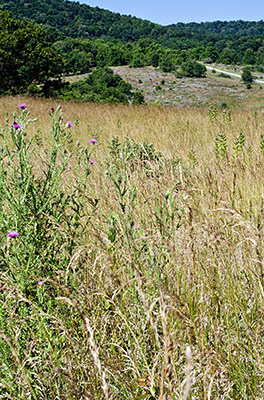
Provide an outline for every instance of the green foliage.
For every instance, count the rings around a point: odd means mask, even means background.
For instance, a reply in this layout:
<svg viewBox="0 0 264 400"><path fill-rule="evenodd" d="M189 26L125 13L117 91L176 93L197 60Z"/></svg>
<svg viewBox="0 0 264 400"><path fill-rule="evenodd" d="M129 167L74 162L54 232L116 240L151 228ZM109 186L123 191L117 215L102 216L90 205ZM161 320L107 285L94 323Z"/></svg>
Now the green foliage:
<svg viewBox="0 0 264 400"><path fill-rule="evenodd" d="M76 214L74 210L80 207L83 201L82 197L76 197L77 193L81 194L83 190L87 187L87 183L81 179L71 193L66 193L61 186L61 182L70 162L74 155L65 149L72 141L70 127L63 122L60 106L56 111L50 112L51 126L51 141L49 154L43 164L41 174L33 174L33 160L36 149L42 147L40 136L36 136L27 141L26 131L29 124L35 121L29 119L29 114L25 107L20 113L14 113L12 119L7 121L6 126L1 132L2 146L0 155L1 163L1 186L0 213L2 220L1 232L3 233L11 226L17 230L23 237L28 239L30 244L27 249L22 246L17 253L12 255L14 259L19 257L19 263L27 265L32 256L32 252L38 255L38 263L29 267L34 269L25 269L21 277L21 288L26 284L25 280L31 273L42 275L48 272L52 278L54 270L59 263L63 261L62 248L57 246L61 239L62 231L56 230L56 223L65 229L64 243L63 248L70 255L73 251L75 237L83 234L86 228L81 224L81 215ZM81 168L85 169L86 179L90 173L89 164L90 152L82 154L77 163L76 172ZM5 268L4 254L2 251L1 258L2 267ZM64 212L68 209L67 216ZM6 203L10 206L6 209Z"/></svg>
<svg viewBox="0 0 264 400"><path fill-rule="evenodd" d="M260 137L260 144L259 144L261 152L262 152L263 155L264 153L264 134L261 134Z"/></svg>
<svg viewBox="0 0 264 400"><path fill-rule="evenodd" d="M219 133L215 138L215 154L217 159L222 158L222 159L226 159L227 157L227 150L228 148L226 135L223 133Z"/></svg>
<svg viewBox="0 0 264 400"><path fill-rule="evenodd" d="M0 10L0 69L1 75L0 90L0 94L12 93L13 94L26 92L28 87L33 83L37 85L41 85L43 93L47 92L47 88L50 84L50 77L54 81L60 82L60 77L63 70L63 63L62 58L51 49L47 41L45 33L41 27L36 25L31 22L14 20L9 13Z"/></svg>
<svg viewBox="0 0 264 400"><path fill-rule="evenodd" d="M168 52L164 52L164 54L162 54L159 64L160 69L164 72L173 72L171 71L175 70L175 64L173 61L173 56L171 52L167 51Z"/></svg>
<svg viewBox="0 0 264 400"><path fill-rule="evenodd" d="M69 85L61 92L60 96L68 100L92 101L102 103L130 103L139 104L144 103L144 95L140 92L133 92L130 84L125 82L119 75L113 73L113 71L107 68L97 68L86 78L78 81Z"/></svg>
<svg viewBox="0 0 264 400"><path fill-rule="evenodd" d="M60 269L66 269L73 254L87 230L87 222L83 222L83 209L92 213L96 205L90 205L90 212L85 193L88 187L88 177L90 173L90 158L92 151L70 152L68 150L72 143L71 134L71 124L63 122L61 107L50 111L51 128L49 145L43 145L39 136L28 139L26 132L29 124L34 123L24 105L20 105L20 109L12 117L7 116L6 125L1 131L0 168L1 181L0 206L0 217L1 221L0 232L2 243L0 251L0 266L1 282L4 275L6 283L12 290L12 296L8 299L1 289L0 298L0 347L1 361L0 378L1 382L0 395L8 398L17 399L25 398L23 393L25 388L31 399L42 399L37 382L31 373L33 366L29 368L24 364L29 343L35 338L34 351L36 356L41 353L42 362L46 364L47 356L59 367L60 352L64 346L64 340L57 340L55 332L50 330L48 313L57 306L55 299L58 288L56 281ZM65 176L73 161L76 180L66 183ZM36 169L35 160L36 150L46 155ZM18 335L14 337L17 321L21 323ZM40 364L37 368L38 373L45 375L44 368ZM54 346L56 341L61 349L57 355ZM21 374L20 382L14 378L16 373ZM13 316L7 324L11 309ZM43 289L44 282L49 288Z"/></svg>
<svg viewBox="0 0 264 400"><path fill-rule="evenodd" d="M229 75L222 72L216 75L219 77L228 79L232 79L233 78ZM211 71L214 73L217 71L213 70Z"/></svg>
<svg viewBox="0 0 264 400"><path fill-rule="evenodd" d="M244 133L242 131L235 139L233 147L234 153L237 158L243 150L245 145L245 142L246 138Z"/></svg>
<svg viewBox="0 0 264 400"><path fill-rule="evenodd" d="M71 1L55 0L50 1L36 0L0 0L0 7L13 13L16 18L23 18L32 19L43 25L51 42L64 40L69 38L93 40L97 39L109 41L118 40L129 45L132 42L151 40L162 46L176 50L179 54L181 62L187 59L198 60L206 59L215 62L230 64L238 63L246 65L263 65L264 61L263 43L264 35L264 22L234 21L220 21L200 23L178 23L164 27L149 21L129 16L125 16L102 9ZM135 53L132 58L130 50L119 53L117 50L110 58L116 64L109 64L109 54L102 52L98 55L97 66L120 65L124 62L123 54L128 64L135 66L150 65L159 66L161 53L153 51L152 55L156 54L154 58L142 56L143 51ZM83 55L78 69L77 58L75 69L80 71L85 66L89 68L89 64ZM67 53L66 62L72 55ZM71 67L75 65L74 56ZM121 49L121 45L116 46Z"/></svg>
<svg viewBox="0 0 264 400"><path fill-rule="evenodd" d="M151 58L151 65L156 68L157 66L158 68L159 62L159 55L160 54L154 53Z"/></svg>
<svg viewBox="0 0 264 400"><path fill-rule="evenodd" d="M216 62L219 58L219 52L216 46L211 42L210 41L206 47L205 54L206 57L210 59L210 63L212 63Z"/></svg>
<svg viewBox="0 0 264 400"><path fill-rule="evenodd" d="M220 133L215 137L214 148L215 153L217 161L224 160L230 162L231 158L233 161L240 160L247 160L248 163L251 158L252 148L251 146L246 147L246 137L244 133L240 132L235 138L233 144L233 150L231 154L228 149L228 143L226 134ZM260 142L259 146L262 153L264 148L263 136L262 134L260 138Z"/></svg>
<svg viewBox="0 0 264 400"><path fill-rule="evenodd" d="M217 107L214 105L210 105L208 110L208 114L211 121L216 121L217 119L218 114Z"/></svg>
<svg viewBox="0 0 264 400"><path fill-rule="evenodd" d="M195 61L190 61L192 60L188 61L187 61L181 64L181 72L183 76L190 77L205 77L206 73L206 67L202 64L199 63Z"/></svg>
<svg viewBox="0 0 264 400"><path fill-rule="evenodd" d="M249 64L254 65L256 63L256 59L254 50L251 48L247 48L243 57L242 62L242 63L246 65Z"/></svg>
<svg viewBox="0 0 264 400"><path fill-rule="evenodd" d="M241 77L242 81L247 84L251 84L253 81L253 77L251 73L251 71L249 67L245 67L243 70Z"/></svg>

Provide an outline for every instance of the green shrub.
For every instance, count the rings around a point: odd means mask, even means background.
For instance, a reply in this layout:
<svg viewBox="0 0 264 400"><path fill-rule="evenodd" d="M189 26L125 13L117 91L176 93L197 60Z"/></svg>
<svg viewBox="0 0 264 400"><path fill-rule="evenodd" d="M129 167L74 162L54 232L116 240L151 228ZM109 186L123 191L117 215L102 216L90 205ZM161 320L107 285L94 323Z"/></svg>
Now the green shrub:
<svg viewBox="0 0 264 400"><path fill-rule="evenodd" d="M86 78L71 84L61 91L61 97L68 100L92 101L102 103L135 103L139 104L144 102L144 96L139 92L134 93L130 84L125 82L119 75L113 73L113 71L107 68L97 68Z"/></svg>
<svg viewBox="0 0 264 400"><path fill-rule="evenodd" d="M187 61L181 64L181 71L183 76L190 77L205 77L206 73L206 67L202 64L199 63L195 61L190 61L192 60L188 61Z"/></svg>
<svg viewBox="0 0 264 400"><path fill-rule="evenodd" d="M243 82L243 83L250 84L253 82L253 77L251 73L251 71L249 67L245 67L243 70L241 77L241 78ZM250 88L249 86L248 88Z"/></svg>

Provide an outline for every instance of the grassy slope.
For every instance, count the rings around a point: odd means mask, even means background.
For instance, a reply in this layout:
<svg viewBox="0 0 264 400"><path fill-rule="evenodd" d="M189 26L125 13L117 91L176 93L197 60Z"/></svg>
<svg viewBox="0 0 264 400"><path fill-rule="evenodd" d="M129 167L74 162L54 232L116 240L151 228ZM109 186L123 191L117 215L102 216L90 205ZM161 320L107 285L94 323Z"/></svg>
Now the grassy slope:
<svg viewBox="0 0 264 400"><path fill-rule="evenodd" d="M260 148L260 138L264 125L261 111L255 112L245 109L233 109L230 113L212 109L142 106L138 107L67 103L63 107L65 121L72 120L73 142L64 144L73 156L64 172L59 190L70 191L79 182L75 161L83 153L80 147L91 149L90 138L96 136L98 141L91 156L93 160L85 191L78 193L83 215L76 233L57 216L52 215L51 235L44 248L48 249L56 235L54 253L49 260L40 262L34 242L27 233L37 223L32 216L20 226L24 233L6 250L4 232L2 228L0 346L3 356L1 360L1 395L14 399L170 399L187 398L190 392L193 399L263 399L263 299L263 154ZM20 98L1 98L0 115L2 122L7 111L11 114L21 100L25 101L33 117L38 116L40 120L28 129L29 136L37 132L47 138L49 129L48 110L55 102ZM48 157L41 145L32 156L37 175L46 168ZM150 142L165 156L156 158L150 147L140 145L143 141ZM74 236L71 253L63 247L69 241L70 235ZM121 145L109 147L112 139L118 135ZM13 213L6 202L6 220ZM87 227L84 234L77 236L81 225ZM139 385L138 377L144 377L144 388ZM30 258L23 259L30 246ZM41 279L45 282L41 287L36 284ZM65 216L73 211L68 207Z"/></svg>

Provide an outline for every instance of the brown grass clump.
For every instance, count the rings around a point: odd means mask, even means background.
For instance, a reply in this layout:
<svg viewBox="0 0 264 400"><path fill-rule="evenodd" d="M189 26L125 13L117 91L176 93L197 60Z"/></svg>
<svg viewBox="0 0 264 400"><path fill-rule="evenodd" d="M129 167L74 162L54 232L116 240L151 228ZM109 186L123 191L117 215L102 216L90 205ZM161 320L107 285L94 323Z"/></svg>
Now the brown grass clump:
<svg viewBox="0 0 264 400"><path fill-rule="evenodd" d="M118 106L72 103L62 105L65 121L73 122L72 139L67 142L57 161L63 160L63 153L72 155L62 175L61 184L55 187L65 195L60 197L65 207L61 211L65 218L55 215L56 203L52 203L48 224L50 231L46 244L48 263L38 252L28 234L28 242L13 241L7 256L3 247L1 255L3 270L0 275L1 294L0 347L2 354L0 378L0 394L2 398L23 399L200 399L260 399L264 398L263 375L264 278L263 259L263 176L264 144L261 136L264 122L262 112L238 109L169 108L149 106ZM28 137L36 133L48 141L49 129L48 112L54 101L24 99L31 114L39 120L28 128ZM22 98L1 98L1 121L7 112L12 113ZM34 169L40 162L44 172L48 158L44 145L33 156ZM86 149L91 150L89 173L85 178L85 163L76 168L78 158ZM93 145L88 141L95 137L99 144ZM33 226L33 216L24 225ZM64 196L74 193L66 203ZM20 264L25 248L28 253Z"/></svg>

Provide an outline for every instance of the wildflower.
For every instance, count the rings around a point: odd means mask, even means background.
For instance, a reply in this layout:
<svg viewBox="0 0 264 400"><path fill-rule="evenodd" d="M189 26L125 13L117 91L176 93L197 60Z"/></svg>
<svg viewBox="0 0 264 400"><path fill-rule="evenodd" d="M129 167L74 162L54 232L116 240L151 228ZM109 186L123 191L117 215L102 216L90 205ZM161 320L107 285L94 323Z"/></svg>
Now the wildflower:
<svg viewBox="0 0 264 400"><path fill-rule="evenodd" d="M94 164L94 160L92 158L90 161L90 164Z"/></svg>
<svg viewBox="0 0 264 400"><path fill-rule="evenodd" d="M97 144L97 140L95 139L90 139L90 143L93 144Z"/></svg>
<svg viewBox="0 0 264 400"><path fill-rule="evenodd" d="M15 231L11 231L8 233L8 237L11 238L18 237L19 235L19 233Z"/></svg>
<svg viewBox="0 0 264 400"><path fill-rule="evenodd" d="M44 285L44 281L42 280L41 280L36 283L40 286Z"/></svg>
<svg viewBox="0 0 264 400"><path fill-rule="evenodd" d="M173 193L173 197L177 197L177 193Z"/></svg>
<svg viewBox="0 0 264 400"><path fill-rule="evenodd" d="M61 115L59 118L59 121L63 121L64 119Z"/></svg>
<svg viewBox="0 0 264 400"><path fill-rule="evenodd" d="M55 111L55 109L52 105L52 107L50 107L50 111L53 112Z"/></svg>
<svg viewBox="0 0 264 400"><path fill-rule="evenodd" d="M17 129L15 130L21 129L21 125L19 123L15 123L11 126L13 126L13 128Z"/></svg>
<svg viewBox="0 0 264 400"><path fill-rule="evenodd" d="M25 103L20 103L19 106L19 108L24 109L26 109L26 107Z"/></svg>
<svg viewBox="0 0 264 400"><path fill-rule="evenodd" d="M72 127L72 122L70 121L68 121L66 125L69 129L70 128Z"/></svg>

